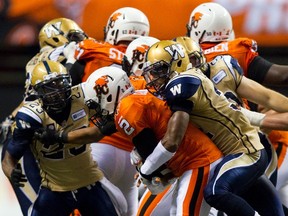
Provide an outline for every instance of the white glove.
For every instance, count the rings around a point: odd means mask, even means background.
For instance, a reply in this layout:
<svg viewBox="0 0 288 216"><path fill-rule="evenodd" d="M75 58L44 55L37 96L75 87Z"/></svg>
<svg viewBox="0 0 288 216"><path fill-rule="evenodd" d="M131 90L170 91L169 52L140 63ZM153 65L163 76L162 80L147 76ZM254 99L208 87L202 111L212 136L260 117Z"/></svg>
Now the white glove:
<svg viewBox="0 0 288 216"><path fill-rule="evenodd" d="M134 148L130 153L130 160L132 165L137 166L141 164L142 162L142 158L139 154L136 148Z"/></svg>
<svg viewBox="0 0 288 216"><path fill-rule="evenodd" d="M71 42L64 47L63 53L67 60L66 64L67 63L69 63L74 64L76 60L74 57L76 48L77 48L76 42L74 41L72 42Z"/></svg>
<svg viewBox="0 0 288 216"><path fill-rule="evenodd" d="M147 180L147 179L139 177L141 178L141 182L148 188L151 193L151 194L156 195L164 191L165 189L176 181L176 178L171 179L168 181L164 181L160 178L158 177L154 177L153 176L152 181Z"/></svg>

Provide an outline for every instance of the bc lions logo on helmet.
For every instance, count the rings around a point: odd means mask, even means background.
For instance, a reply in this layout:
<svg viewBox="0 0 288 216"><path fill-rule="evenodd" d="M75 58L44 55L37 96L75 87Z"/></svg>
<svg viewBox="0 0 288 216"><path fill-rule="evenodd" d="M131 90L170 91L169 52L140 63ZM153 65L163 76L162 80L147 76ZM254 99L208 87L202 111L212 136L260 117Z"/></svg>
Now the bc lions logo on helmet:
<svg viewBox="0 0 288 216"><path fill-rule="evenodd" d="M123 14L120 13L116 13L112 15L109 21L109 25L107 25L111 28L113 28L116 20L119 19L117 18Z"/></svg>
<svg viewBox="0 0 288 216"><path fill-rule="evenodd" d="M203 15L202 13L198 12L197 11L194 15L193 17L192 15L192 21L191 22L193 27L196 28L197 28L198 24L198 23L201 19Z"/></svg>
<svg viewBox="0 0 288 216"><path fill-rule="evenodd" d="M102 76L95 81L95 84L94 89L99 97L102 94L108 94L109 90L108 86L109 78L112 80L113 80L112 77L111 77L107 75L103 76Z"/></svg>
<svg viewBox="0 0 288 216"><path fill-rule="evenodd" d="M144 60L145 54L146 52L149 48L149 46L144 44L143 45L137 46L136 49L133 50L133 54L132 59L134 59L140 61L140 62Z"/></svg>

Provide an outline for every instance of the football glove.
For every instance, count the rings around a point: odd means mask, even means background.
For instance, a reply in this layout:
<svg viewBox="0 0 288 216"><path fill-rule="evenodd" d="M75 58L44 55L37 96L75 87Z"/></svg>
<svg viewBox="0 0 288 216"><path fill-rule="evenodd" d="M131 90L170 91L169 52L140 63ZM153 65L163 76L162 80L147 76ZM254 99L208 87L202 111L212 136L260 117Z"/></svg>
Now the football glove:
<svg viewBox="0 0 288 216"><path fill-rule="evenodd" d="M130 153L130 161L132 165L137 166L141 164L142 162L142 158L139 154L136 148L134 148Z"/></svg>
<svg viewBox="0 0 288 216"><path fill-rule="evenodd" d="M34 132L34 138L41 142L42 143L46 145L52 145L58 143L67 143L68 139L68 133L63 131L58 132L54 130L52 130L48 128L42 128Z"/></svg>
<svg viewBox="0 0 288 216"><path fill-rule="evenodd" d="M105 124L99 127L100 132L105 136L107 136L111 135L116 132L117 132L116 126L114 121L107 121Z"/></svg>
<svg viewBox="0 0 288 216"><path fill-rule="evenodd" d="M73 41L71 42L64 47L63 53L67 60L66 63L69 63L74 64L76 60L74 57L75 51L77 47L76 43L77 42Z"/></svg>
<svg viewBox="0 0 288 216"><path fill-rule="evenodd" d="M18 163L14 169L12 171L11 175L10 180L14 186L19 187L24 187L24 182L27 182L27 178L26 177L22 172L22 168L20 163Z"/></svg>
<svg viewBox="0 0 288 216"><path fill-rule="evenodd" d="M6 142L8 138L10 133L11 133L11 127L14 121L14 117L12 117L11 115L7 117L6 118L1 124L0 127L0 143L2 144Z"/></svg>

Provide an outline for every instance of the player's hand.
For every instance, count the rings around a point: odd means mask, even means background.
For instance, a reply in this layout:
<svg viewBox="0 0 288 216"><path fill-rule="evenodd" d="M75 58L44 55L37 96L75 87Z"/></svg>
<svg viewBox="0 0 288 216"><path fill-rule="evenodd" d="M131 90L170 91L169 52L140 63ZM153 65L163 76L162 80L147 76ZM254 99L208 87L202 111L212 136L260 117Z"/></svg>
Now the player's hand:
<svg viewBox="0 0 288 216"><path fill-rule="evenodd" d="M101 133L105 136L109 136L116 132L117 132L116 126L114 120L114 115L112 114L104 117L104 119L102 118L97 118L97 121L93 122L99 129Z"/></svg>
<svg viewBox="0 0 288 216"><path fill-rule="evenodd" d="M14 118L11 116L7 116L9 117L6 117L4 121L1 123L0 128L0 143L2 144L6 142L8 138L10 133L11 133L11 127L14 121Z"/></svg>
<svg viewBox="0 0 288 216"><path fill-rule="evenodd" d="M130 153L130 158L131 164L135 166L139 166L142 162L142 158L138 152L136 148L134 148Z"/></svg>
<svg viewBox="0 0 288 216"><path fill-rule="evenodd" d="M17 187L24 187L24 182L27 182L27 178L26 177L22 172L21 164L19 162L14 169L12 171L10 179L13 185Z"/></svg>
<svg viewBox="0 0 288 216"><path fill-rule="evenodd" d="M74 64L76 60L74 56L75 55L75 51L77 47L76 43L77 42L73 41L71 42L64 47L63 53L65 57L67 60L66 64L67 63L69 63Z"/></svg>
<svg viewBox="0 0 288 216"><path fill-rule="evenodd" d="M48 128L42 128L34 132L34 138L41 142L42 143L46 145L52 145L58 143L66 143L67 141L67 133L63 131L58 132L54 130L52 130Z"/></svg>
<svg viewBox="0 0 288 216"><path fill-rule="evenodd" d="M158 194L162 192L169 186L174 183L176 179L172 179L168 180L164 178L166 177L161 178L156 176L152 177L151 180L144 178L140 175L139 175L137 179L137 187L139 187L141 183L143 184L145 188L148 188L150 192L154 195Z"/></svg>

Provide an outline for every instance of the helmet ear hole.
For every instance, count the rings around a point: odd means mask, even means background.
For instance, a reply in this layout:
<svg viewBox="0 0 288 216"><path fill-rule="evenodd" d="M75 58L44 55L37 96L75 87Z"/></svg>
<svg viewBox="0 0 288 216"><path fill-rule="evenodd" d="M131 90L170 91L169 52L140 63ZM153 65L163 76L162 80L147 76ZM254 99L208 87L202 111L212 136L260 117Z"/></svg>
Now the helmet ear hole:
<svg viewBox="0 0 288 216"><path fill-rule="evenodd" d="M182 63L182 60L179 60L177 63L177 67L181 67Z"/></svg>
<svg viewBox="0 0 288 216"><path fill-rule="evenodd" d="M58 43L60 40L59 39L54 37L54 39L53 37L54 42Z"/></svg>
<svg viewBox="0 0 288 216"><path fill-rule="evenodd" d="M112 95L110 94L107 98L107 102L112 102Z"/></svg>

